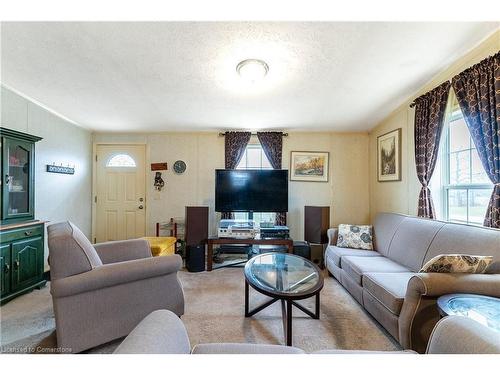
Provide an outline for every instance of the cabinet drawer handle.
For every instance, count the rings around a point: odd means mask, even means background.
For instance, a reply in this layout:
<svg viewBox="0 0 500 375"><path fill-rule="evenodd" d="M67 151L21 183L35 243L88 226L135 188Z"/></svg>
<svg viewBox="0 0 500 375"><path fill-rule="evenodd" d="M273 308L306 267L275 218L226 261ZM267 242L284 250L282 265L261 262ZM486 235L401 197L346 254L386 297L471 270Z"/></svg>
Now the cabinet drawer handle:
<svg viewBox="0 0 500 375"><path fill-rule="evenodd" d="M4 273L7 274L8 274L10 269L10 265L6 264L5 263L4 269Z"/></svg>
<svg viewBox="0 0 500 375"><path fill-rule="evenodd" d="M20 264L18 260L14 261L14 269L17 270L19 269L19 266Z"/></svg>
<svg viewBox="0 0 500 375"><path fill-rule="evenodd" d="M32 233L32 231L25 231L25 235L28 236L30 236Z"/></svg>

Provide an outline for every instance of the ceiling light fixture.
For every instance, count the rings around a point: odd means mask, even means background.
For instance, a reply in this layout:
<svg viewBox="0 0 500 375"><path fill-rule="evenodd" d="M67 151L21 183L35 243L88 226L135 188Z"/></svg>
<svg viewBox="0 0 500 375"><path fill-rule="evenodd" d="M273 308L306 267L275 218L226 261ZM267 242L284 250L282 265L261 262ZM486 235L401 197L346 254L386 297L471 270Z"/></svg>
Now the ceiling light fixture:
<svg viewBox="0 0 500 375"><path fill-rule="evenodd" d="M236 70L242 79L251 83L261 80L266 76L269 70L269 67L266 62L256 59L247 59L242 61L236 66Z"/></svg>

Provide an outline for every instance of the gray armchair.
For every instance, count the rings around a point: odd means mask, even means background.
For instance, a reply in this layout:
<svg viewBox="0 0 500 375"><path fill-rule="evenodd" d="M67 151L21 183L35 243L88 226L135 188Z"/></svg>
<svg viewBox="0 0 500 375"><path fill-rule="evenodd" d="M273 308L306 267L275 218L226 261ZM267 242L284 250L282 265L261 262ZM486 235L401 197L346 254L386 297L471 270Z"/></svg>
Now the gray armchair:
<svg viewBox="0 0 500 375"><path fill-rule="evenodd" d="M180 317L184 312L184 297L181 285L177 277L177 271L182 267L182 259L178 256L152 257L148 243L144 240L134 240L107 242L93 246L81 231L70 222L49 225L48 230L49 257L51 277L51 289L56 325L56 331L58 347L71 349L73 353L79 352L113 340L128 335L137 324L151 312L160 309L168 309Z"/></svg>

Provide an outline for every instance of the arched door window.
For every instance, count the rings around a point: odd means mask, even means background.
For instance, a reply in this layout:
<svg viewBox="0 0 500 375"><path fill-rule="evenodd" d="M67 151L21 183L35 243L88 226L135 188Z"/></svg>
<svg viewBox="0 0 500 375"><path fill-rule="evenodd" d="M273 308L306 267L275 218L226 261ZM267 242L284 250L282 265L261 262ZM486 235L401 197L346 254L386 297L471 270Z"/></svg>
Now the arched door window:
<svg viewBox="0 0 500 375"><path fill-rule="evenodd" d="M130 155L126 154L116 154L110 158L106 164L106 167L136 167L136 163L132 157Z"/></svg>

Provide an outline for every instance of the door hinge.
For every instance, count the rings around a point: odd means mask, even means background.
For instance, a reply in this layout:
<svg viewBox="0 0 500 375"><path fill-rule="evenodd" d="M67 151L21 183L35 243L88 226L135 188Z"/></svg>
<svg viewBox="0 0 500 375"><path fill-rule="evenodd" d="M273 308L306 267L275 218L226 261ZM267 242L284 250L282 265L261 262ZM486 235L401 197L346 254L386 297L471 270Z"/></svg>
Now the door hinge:
<svg viewBox="0 0 500 375"><path fill-rule="evenodd" d="M96 238L94 236L94 245L96 242Z"/></svg>
<svg viewBox="0 0 500 375"><path fill-rule="evenodd" d="M95 156L95 160L97 163L98 159L98 156L96 154Z"/></svg>
<svg viewBox="0 0 500 375"><path fill-rule="evenodd" d="M97 203L97 196L94 197L94 202Z"/></svg>

